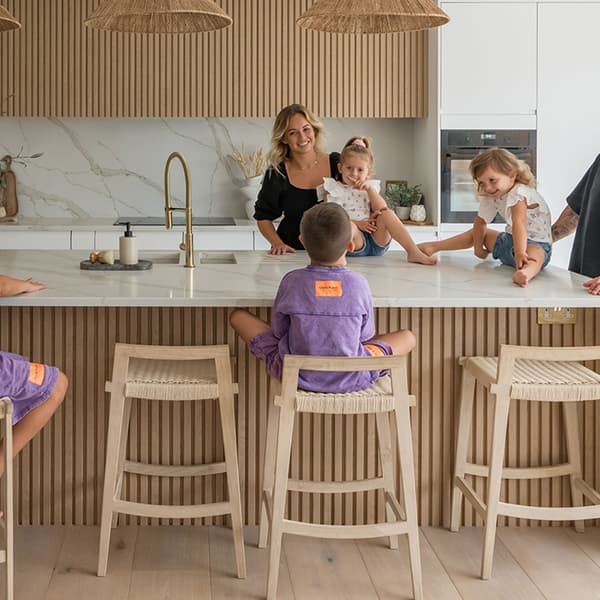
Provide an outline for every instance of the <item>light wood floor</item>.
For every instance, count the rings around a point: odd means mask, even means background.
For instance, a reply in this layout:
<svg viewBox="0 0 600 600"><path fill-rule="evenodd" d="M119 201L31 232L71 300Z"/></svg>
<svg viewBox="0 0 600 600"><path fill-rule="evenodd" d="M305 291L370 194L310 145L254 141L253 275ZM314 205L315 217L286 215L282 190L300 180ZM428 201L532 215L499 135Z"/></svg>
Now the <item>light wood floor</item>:
<svg viewBox="0 0 600 600"><path fill-rule="evenodd" d="M266 581L267 551L256 549L256 528L246 528L248 575L246 580L236 580L230 530L218 527L121 527L113 531L108 571L106 578L95 577L98 528L79 527L19 527L16 531L16 600L203 600L263 597ZM464 527L457 535L438 528L422 528L421 543L425 597L431 600L599 599L600 595L600 528L588 528L584 534L576 534L570 528L499 528L492 580L482 581L478 578L482 529ZM361 542L320 540L285 535L279 584L279 599L287 599L405 599L411 597L406 542L401 542L399 551L389 551L382 539Z"/></svg>

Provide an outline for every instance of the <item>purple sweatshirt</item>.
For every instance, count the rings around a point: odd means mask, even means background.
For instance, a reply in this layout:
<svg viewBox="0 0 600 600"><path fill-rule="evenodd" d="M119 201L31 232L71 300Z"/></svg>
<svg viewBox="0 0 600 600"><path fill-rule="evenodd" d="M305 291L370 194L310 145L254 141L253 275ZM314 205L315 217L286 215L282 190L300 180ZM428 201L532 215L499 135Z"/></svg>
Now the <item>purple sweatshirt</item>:
<svg viewBox="0 0 600 600"><path fill-rule="evenodd" d="M274 335L279 341L278 345L280 355L290 354L336 356L370 356L363 343L375 336L374 316L370 289L365 278L345 267L310 266L287 273L281 281L273 307L271 323ZM300 374L299 387L310 391L333 392L351 392L369 387L381 375L380 371L342 372L319 372L302 370Z"/></svg>

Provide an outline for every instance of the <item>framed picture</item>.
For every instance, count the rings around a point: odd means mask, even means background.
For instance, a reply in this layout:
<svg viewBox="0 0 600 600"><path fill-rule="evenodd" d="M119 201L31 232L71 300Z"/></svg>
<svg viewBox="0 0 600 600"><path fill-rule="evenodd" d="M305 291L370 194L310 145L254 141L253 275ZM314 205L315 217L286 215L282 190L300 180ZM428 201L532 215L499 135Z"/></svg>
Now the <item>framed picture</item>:
<svg viewBox="0 0 600 600"><path fill-rule="evenodd" d="M408 186L408 182L405 180L386 180L385 185L385 195L388 197L393 197L397 192L398 188L405 188Z"/></svg>

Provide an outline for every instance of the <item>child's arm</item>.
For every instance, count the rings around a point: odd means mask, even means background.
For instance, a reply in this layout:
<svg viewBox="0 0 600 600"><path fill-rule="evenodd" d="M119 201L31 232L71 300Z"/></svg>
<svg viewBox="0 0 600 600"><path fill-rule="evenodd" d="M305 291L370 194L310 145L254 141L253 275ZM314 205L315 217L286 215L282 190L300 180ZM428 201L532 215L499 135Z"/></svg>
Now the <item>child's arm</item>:
<svg viewBox="0 0 600 600"><path fill-rule="evenodd" d="M378 193L372 185L366 185L365 188L367 192L369 199L370 205L370 209L371 213L379 214L388 208L386 203L382 196Z"/></svg>
<svg viewBox="0 0 600 600"><path fill-rule="evenodd" d="M489 252L484 243L485 235L487 228L487 223L480 217L476 215L473 227L473 242L474 254L479 258L484 259L488 256Z"/></svg>
<svg viewBox="0 0 600 600"><path fill-rule="evenodd" d="M30 278L26 280L22 280L11 277L10 276L0 275L0 296L12 296L24 293L33 292L45 289L47 286Z"/></svg>
<svg viewBox="0 0 600 600"><path fill-rule="evenodd" d="M514 247L514 253L516 269L519 270L529 263L529 258L527 254L527 227L526 223L527 215L526 216L527 206L526 199L524 198L520 201L511 207L512 227L512 232Z"/></svg>

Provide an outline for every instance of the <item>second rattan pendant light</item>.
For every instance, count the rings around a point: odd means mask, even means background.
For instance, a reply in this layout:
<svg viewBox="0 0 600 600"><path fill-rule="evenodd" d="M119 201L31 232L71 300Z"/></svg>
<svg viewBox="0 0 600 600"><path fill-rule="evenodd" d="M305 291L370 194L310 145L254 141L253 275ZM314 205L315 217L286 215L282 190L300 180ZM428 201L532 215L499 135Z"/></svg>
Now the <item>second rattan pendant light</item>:
<svg viewBox="0 0 600 600"><path fill-rule="evenodd" d="M375 33L389 33L421 30L436 27L447 23L449 19L445 12L441 10L434 0L315 0L310 8L302 15L296 21L299 26L309 29L332 33L348 33L352 34Z"/></svg>
<svg viewBox="0 0 600 600"><path fill-rule="evenodd" d="M189 33L209 31L221 29L231 25L232 20L221 7L211 0L105 0L84 23L88 26L102 30L135 33Z"/></svg>
<svg viewBox="0 0 600 600"><path fill-rule="evenodd" d="M20 29L21 25L18 20L15 19L6 8L0 6L0 32L13 30Z"/></svg>

